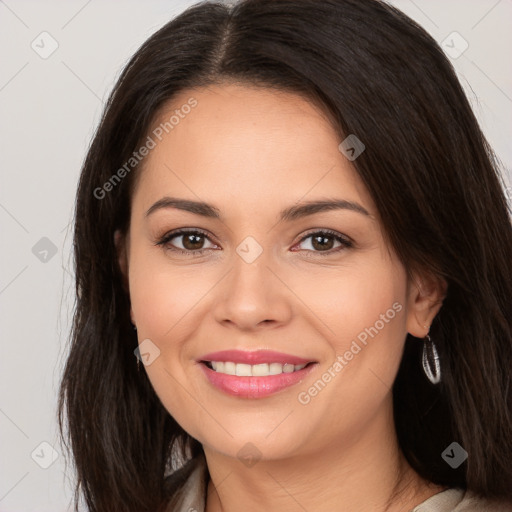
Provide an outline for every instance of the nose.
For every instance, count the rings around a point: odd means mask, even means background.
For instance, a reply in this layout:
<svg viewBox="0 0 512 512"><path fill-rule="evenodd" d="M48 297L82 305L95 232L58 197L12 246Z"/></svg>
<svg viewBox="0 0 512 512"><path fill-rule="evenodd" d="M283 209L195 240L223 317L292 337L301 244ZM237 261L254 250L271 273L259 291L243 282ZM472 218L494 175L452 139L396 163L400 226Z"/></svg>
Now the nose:
<svg viewBox="0 0 512 512"><path fill-rule="evenodd" d="M265 251L254 261L248 263L236 254L233 259L233 268L223 280L218 291L218 299L214 308L214 316L216 321L225 325L235 327L243 331L249 331L281 326L289 322L292 315L292 306L290 302L293 295L271 266L270 257L266 257L271 251Z"/></svg>

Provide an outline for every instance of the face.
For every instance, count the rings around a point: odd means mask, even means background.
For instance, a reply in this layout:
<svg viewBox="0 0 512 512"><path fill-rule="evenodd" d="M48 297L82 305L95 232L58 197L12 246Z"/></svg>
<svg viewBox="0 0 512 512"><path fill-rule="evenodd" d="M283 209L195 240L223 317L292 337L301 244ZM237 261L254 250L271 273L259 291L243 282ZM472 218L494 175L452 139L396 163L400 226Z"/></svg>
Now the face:
<svg viewBox="0 0 512 512"><path fill-rule="evenodd" d="M142 352L148 354L145 368L152 385L166 409L187 432L211 450L233 457L251 445L266 459L276 459L343 447L369 424L390 420L391 386L397 372L407 331L420 338L425 336L438 308L438 289L421 279L411 283L391 247L386 244L376 208L349 160L337 149L341 141L320 109L296 94L226 84L182 93L160 116L153 129L168 121L173 112L192 98L198 103L170 129L157 131L156 144L146 157L134 191L129 232L118 239L119 261L129 287L132 321L136 325ZM309 203L321 203L316 207L302 208ZM325 202L338 202L327 209Z"/></svg>

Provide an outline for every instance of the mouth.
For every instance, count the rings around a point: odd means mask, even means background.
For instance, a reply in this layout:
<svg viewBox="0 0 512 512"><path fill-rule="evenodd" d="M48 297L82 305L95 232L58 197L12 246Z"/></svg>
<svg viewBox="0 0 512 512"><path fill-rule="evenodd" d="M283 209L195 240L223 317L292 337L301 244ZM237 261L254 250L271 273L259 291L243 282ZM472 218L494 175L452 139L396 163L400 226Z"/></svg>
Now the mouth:
<svg viewBox="0 0 512 512"><path fill-rule="evenodd" d="M230 395L242 398L263 398L283 390L301 382L318 365L318 361L313 361L287 354L269 351L258 351L250 352L238 350L232 350L207 354L198 360L199 365L210 384L216 389Z"/></svg>
<svg viewBox="0 0 512 512"><path fill-rule="evenodd" d="M268 376L293 373L315 364L313 361L305 364L296 365L289 363L284 364L276 362L255 364L253 365L242 363L236 363L232 361L201 361L202 364L206 365L209 369L221 374L230 375L235 375L241 377L266 377Z"/></svg>

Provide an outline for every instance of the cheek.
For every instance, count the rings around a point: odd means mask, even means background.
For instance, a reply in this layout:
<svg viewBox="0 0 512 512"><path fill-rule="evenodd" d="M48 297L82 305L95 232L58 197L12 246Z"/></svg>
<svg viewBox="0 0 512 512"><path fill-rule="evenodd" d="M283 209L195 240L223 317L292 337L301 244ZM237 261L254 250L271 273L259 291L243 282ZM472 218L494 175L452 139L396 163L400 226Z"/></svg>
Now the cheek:
<svg viewBox="0 0 512 512"><path fill-rule="evenodd" d="M309 298L308 304L321 320L318 324L326 334L326 338L332 352L331 360L327 361L312 387L300 386L298 400L309 411L319 411L320 416L329 416L349 430L369 418L379 409L389 393L400 362L405 332L405 301L406 293L405 274L402 269L387 262L383 261L360 269L351 269L333 279L324 281ZM305 423L315 424L315 413L305 417ZM348 418L347 411L352 411Z"/></svg>
<svg viewBox="0 0 512 512"><path fill-rule="evenodd" d="M190 395L182 390L187 378L186 366L182 364L187 358L186 350L190 350L185 342L196 327L191 321L201 303L201 297L205 295L210 286L197 276L197 272L181 266L172 266L155 250L134 247L131 254L129 272L131 305L137 325L137 333L140 343L147 339L151 340L159 349L159 354L150 365L146 366L145 370L155 392L164 406L182 426L192 435L199 435L194 419L195 413L191 412Z"/></svg>
<svg viewBox="0 0 512 512"><path fill-rule="evenodd" d="M351 292L347 297L347 314L343 316L350 327L352 337L364 340L365 334L387 338L392 338L391 334L401 327L401 321L404 317L398 313L404 310L404 293L401 281L395 274L388 269L378 272L373 269L352 282Z"/></svg>
<svg viewBox="0 0 512 512"><path fill-rule="evenodd" d="M146 337L160 339L169 336L176 337L175 335L186 322L186 315L199 305L201 299L210 287L209 280L198 277L198 271L188 266L177 266L169 263L153 249L149 254L145 251L135 251L130 262L130 295L132 308L137 322L138 331Z"/></svg>
<svg viewBox="0 0 512 512"><path fill-rule="evenodd" d="M333 403L339 404L343 411L348 407L364 416L368 414L379 405L389 391L399 366L405 333L406 317L405 313L406 277L402 268L383 259L362 268L348 270L334 280L326 280L317 290L315 294L310 296L312 310L320 312L319 316L324 324L329 327L326 335L332 355L325 368L325 380L329 380L328 389L315 399L316 407L329 409Z"/></svg>
<svg viewBox="0 0 512 512"><path fill-rule="evenodd" d="M398 366L403 345L403 335L405 327L405 276L401 269L392 265L391 262L382 261L380 266L376 265L370 268L356 281L352 282L352 293L348 299L347 314L343 316L349 328L346 332L351 334L350 340L344 340L351 345L344 347L346 351L357 352L357 346L361 346L361 351L356 354L362 365L374 370L375 374L382 375L384 382L389 382Z"/></svg>
<svg viewBox="0 0 512 512"><path fill-rule="evenodd" d="M385 260L372 261L367 265L333 271L329 274L318 274L317 278L312 277L296 286L297 296L306 297L305 303L317 315L316 323L337 353L343 352L348 349L352 341L358 338L385 337L390 338L390 342L400 341L400 337L391 334L400 332L404 328L405 275L402 269Z"/></svg>

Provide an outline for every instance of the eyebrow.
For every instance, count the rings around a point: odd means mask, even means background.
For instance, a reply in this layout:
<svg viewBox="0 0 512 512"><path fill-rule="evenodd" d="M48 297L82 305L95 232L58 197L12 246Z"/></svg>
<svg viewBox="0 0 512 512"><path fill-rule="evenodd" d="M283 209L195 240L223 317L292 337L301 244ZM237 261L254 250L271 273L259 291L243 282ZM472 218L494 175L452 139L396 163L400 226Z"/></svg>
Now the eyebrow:
<svg viewBox="0 0 512 512"><path fill-rule="evenodd" d="M344 209L356 212L366 216L371 217L370 213L361 205L356 202L340 199L325 199L305 202L286 208L280 212L280 221L292 221L321 212ZM147 217L158 210L172 208L185 211L208 218L221 219L220 210L209 203L175 198L166 196L154 203L147 211L145 215Z"/></svg>

